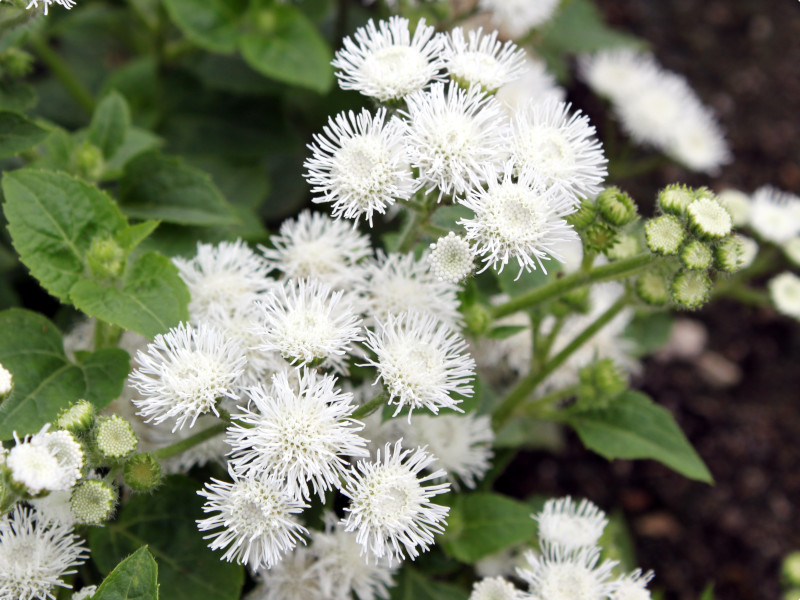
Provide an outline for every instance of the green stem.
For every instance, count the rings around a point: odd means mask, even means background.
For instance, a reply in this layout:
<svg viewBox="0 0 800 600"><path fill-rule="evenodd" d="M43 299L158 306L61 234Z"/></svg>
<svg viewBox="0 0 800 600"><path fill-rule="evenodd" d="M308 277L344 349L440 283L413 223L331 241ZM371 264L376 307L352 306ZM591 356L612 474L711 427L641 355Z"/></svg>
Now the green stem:
<svg viewBox="0 0 800 600"><path fill-rule="evenodd" d="M381 392L376 397L359 407L352 413L351 418L358 419L368 416L374 412L386 402L386 396L385 392Z"/></svg>
<svg viewBox="0 0 800 600"><path fill-rule="evenodd" d="M530 416L541 416L543 408L547 408L577 394L580 386L576 384L568 387L557 390L543 396L534 399L520 406L515 414L524 414Z"/></svg>
<svg viewBox="0 0 800 600"><path fill-rule="evenodd" d="M637 273L650 265L654 258L650 253L644 253L629 258L617 261L585 271L578 271L527 292L491 309L492 316L497 319L524 309L528 309L556 298L570 291L588 284L599 282L624 278Z"/></svg>
<svg viewBox="0 0 800 600"><path fill-rule="evenodd" d="M32 36L29 40L31 47L41 60L43 61L72 97L88 114L92 114L95 109L95 101L92 95L84 85L76 76L68 64L54 51L50 47L45 41L38 37Z"/></svg>
<svg viewBox="0 0 800 600"><path fill-rule="evenodd" d="M742 285L727 288L718 293L714 293L714 298L727 297L748 305L769 307L771 304L768 294L763 291L750 288Z"/></svg>
<svg viewBox="0 0 800 600"><path fill-rule="evenodd" d="M413 248L419 236L420 230L424 223L427 217L421 212L414 210L410 212L399 237L396 250L400 253L407 253Z"/></svg>
<svg viewBox="0 0 800 600"><path fill-rule="evenodd" d="M222 421L195 434L187 438L156 450L154 454L157 459L163 460L177 455L187 450L208 440L225 431L229 424L227 421Z"/></svg>
<svg viewBox="0 0 800 600"><path fill-rule="evenodd" d="M493 414L492 422L495 431L500 431L519 406L527 399L537 386L559 367L577 350L614 318L628 303L628 295L624 295L579 334L560 352L545 364L540 370L530 373L519 382Z"/></svg>

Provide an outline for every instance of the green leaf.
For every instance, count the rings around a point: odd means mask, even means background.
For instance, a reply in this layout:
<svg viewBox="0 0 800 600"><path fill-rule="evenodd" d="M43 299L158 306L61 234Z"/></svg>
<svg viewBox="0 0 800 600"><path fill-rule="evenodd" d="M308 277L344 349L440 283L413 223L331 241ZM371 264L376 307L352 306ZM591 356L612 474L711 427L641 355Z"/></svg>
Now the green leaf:
<svg viewBox="0 0 800 600"><path fill-rule="evenodd" d="M608 459L654 459L689 478L713 484L712 475L667 410L656 404L644 394L628 390L611 400L607 408L566 412L566 422L576 430L584 445Z"/></svg>
<svg viewBox="0 0 800 600"><path fill-rule="evenodd" d="M202 510L202 498L197 495L197 484L185 476L173 476L166 479L164 485L151 495L134 495L121 509L118 521L103 528L93 528L90 533L90 543L93 559L101 572L108 572L124 556L140 546L147 543L159 566L158 575L161 597L171 600L239 600L243 580L243 567L220 560L221 554L210 550L194 520L206 517Z"/></svg>
<svg viewBox="0 0 800 600"><path fill-rule="evenodd" d="M487 332L487 337L493 339L500 340L507 339L529 328L528 326L500 325L502 326L496 326Z"/></svg>
<svg viewBox="0 0 800 600"><path fill-rule="evenodd" d="M325 93L330 90L333 82L333 70L330 64L332 57L331 49L314 26L304 14L292 6L285 4L271 4L267 2L255 2L248 18L249 28L239 39L240 50L245 60L255 69L264 75L282 82L310 89L319 93Z"/></svg>
<svg viewBox="0 0 800 600"><path fill-rule="evenodd" d="M15 111L19 112L28 110L36 104L37 96L33 87L28 83L21 81L8 81L0 83L0 109L8 111Z"/></svg>
<svg viewBox="0 0 800 600"><path fill-rule="evenodd" d="M155 252L149 252L138 257L128 268L121 288L102 282L86 279L81 280L71 288L70 297L75 306L87 314L136 332L151 338L188 319L188 309L189 293L176 268L168 258Z"/></svg>
<svg viewBox="0 0 800 600"><path fill-rule="evenodd" d="M4 208L14 246L23 262L46 290L63 301L69 301L69 291L83 276L85 267L84 259L94 236L110 235L127 226L125 219L109 196L95 187L76 178L60 173L23 169L4 174L2 185L6 201Z"/></svg>
<svg viewBox="0 0 800 600"><path fill-rule="evenodd" d="M158 565L146 546L143 546L117 565L101 584L95 594L91 596L92 600L158 600Z"/></svg>
<svg viewBox="0 0 800 600"><path fill-rule="evenodd" d="M390 600L466 600L470 594L455 586L434 581L427 576L415 570L408 565L402 570L396 587L390 590Z"/></svg>
<svg viewBox="0 0 800 600"><path fill-rule="evenodd" d="M533 540L536 530L536 525L531 516L530 506L502 495L489 493L456 494L448 520L448 528L442 540L442 546L449 555L465 563L472 563L486 556L512 546Z"/></svg>
<svg viewBox="0 0 800 600"><path fill-rule="evenodd" d="M0 158L13 156L42 142L50 134L47 130L41 127L23 115L8 111L0 111Z"/></svg>
<svg viewBox="0 0 800 600"><path fill-rule="evenodd" d="M34 312L18 309L10 309L0 313L0 363L13 374L14 387L11 394L0 406L0 440L9 439L14 431L21 435L35 432L56 417L60 409L81 398L89 399L99 408L103 408L120 394L129 369L129 357L125 351L118 349L106 349L90 354L79 364L74 364L66 358L60 332L48 319Z"/></svg>
<svg viewBox="0 0 800 600"><path fill-rule="evenodd" d="M129 252L134 249L158 227L160 221L145 221L136 225L129 226L117 233L116 238L117 243L125 250Z"/></svg>
<svg viewBox="0 0 800 600"><path fill-rule="evenodd" d="M184 163L180 158L168 157L155 153L149 153L138 157L129 163L120 182L120 203L129 216L144 219L154 219L186 225L226 225L238 223L238 219L233 209L223 197L208 175L201 171Z"/></svg>
<svg viewBox="0 0 800 600"><path fill-rule="evenodd" d="M138 156L147 152L157 149L163 142L159 137L146 130L135 127L128 128L127 134L122 144L117 150L111 159L105 165L105 170L103 174L103 179L117 179L122 176L124 167L133 159Z"/></svg>
<svg viewBox="0 0 800 600"><path fill-rule="evenodd" d="M130 113L125 98L117 92L111 92L98 105L89 127L88 138L91 143L101 149L103 156L107 159L111 158L123 144L127 135L131 122Z"/></svg>
<svg viewBox="0 0 800 600"><path fill-rule="evenodd" d="M246 5L245 0L164 0L165 5L172 20L191 41L204 48L211 51L225 53L232 53L236 47L237 29Z"/></svg>

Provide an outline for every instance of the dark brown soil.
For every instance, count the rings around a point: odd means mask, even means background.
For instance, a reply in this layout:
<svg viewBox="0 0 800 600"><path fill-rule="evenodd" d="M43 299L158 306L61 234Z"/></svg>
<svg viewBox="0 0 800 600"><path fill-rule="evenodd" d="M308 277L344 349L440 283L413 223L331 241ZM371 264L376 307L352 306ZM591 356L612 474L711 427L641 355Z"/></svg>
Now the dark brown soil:
<svg viewBox="0 0 800 600"><path fill-rule="evenodd" d="M800 524L797 508L800 504L800 368L800 326L769 311L720 302L696 315L709 326L710 348L741 367L743 378L734 388L722 389L706 384L693 364L647 362L640 386L673 413L717 479L714 487L689 481L650 461L609 463L583 449L573 436L563 456L535 453L521 454L506 473L533 473L523 480L507 475L497 485L514 494L571 494L589 497L606 508L622 507L633 531L640 566L657 571L653 586L664 590L666 599L696 600L708 583L714 582L716 600L780 599L779 567L782 556L800 547ZM675 180L722 189L731 185L748 192L766 183L800 194L800 3L795 0L750 1L630 0L597 0L610 23L646 39L664 67L685 74L704 101L716 108L736 159L715 178L693 175L677 167L669 167L626 187L637 195L653 198L658 187Z"/></svg>

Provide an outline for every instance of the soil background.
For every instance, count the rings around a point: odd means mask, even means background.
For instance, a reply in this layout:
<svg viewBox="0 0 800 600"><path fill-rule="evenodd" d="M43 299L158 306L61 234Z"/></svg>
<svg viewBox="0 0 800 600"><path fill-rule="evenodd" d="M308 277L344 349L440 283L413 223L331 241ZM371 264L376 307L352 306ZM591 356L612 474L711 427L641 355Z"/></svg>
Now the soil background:
<svg viewBox="0 0 800 600"><path fill-rule="evenodd" d="M497 486L513 494L570 494L589 497L605 508L622 507L634 536L639 565L657 572L651 587L663 590L665 600L695 600L712 581L716 600L781 599L780 561L789 551L800 549L800 367L800 326L768 310L721 301L691 316L707 327L709 351L740 370L723 386L699 362L648 360L637 385L672 412L717 480L714 486L692 482L651 461L609 463L583 449L573 435L564 454L528 453L519 455ZM766 183L800 195L800 3L796 0L669 0L596 0L610 24L646 39L663 67L685 75L705 103L715 108L736 159L715 177L693 174L672 165L647 177L620 184L645 205L663 185L675 181L715 188L735 187L749 193ZM577 84L569 93L584 107L587 92ZM533 473L521 480L512 473ZM776 272L790 266L779 262Z"/></svg>

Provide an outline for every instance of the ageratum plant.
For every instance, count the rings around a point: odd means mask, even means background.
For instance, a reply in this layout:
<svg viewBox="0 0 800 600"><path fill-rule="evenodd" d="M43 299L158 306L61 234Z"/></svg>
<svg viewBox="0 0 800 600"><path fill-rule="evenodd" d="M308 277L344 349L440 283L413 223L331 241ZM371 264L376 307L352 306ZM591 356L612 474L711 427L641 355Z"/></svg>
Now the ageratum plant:
<svg viewBox="0 0 800 600"><path fill-rule="evenodd" d="M466 11L443 2L368 3L253 0L10 1L0 4L0 147L4 219L0 343L0 599L365 600L396 598L495 600L644 600L658 584L657 574L641 571L618 540L625 524L586 499L513 498L492 490L518 449L539 443L539 432L573 428L587 448L609 459L655 459L689 478L710 483L712 476L666 409L629 385L643 358L666 341L670 311L699 309L715 294L768 302L750 282L770 268L770 256L781 249L797 264L800 198L765 187L753 196L671 184L659 193L653 218L640 217L637 202L610 180L665 157L709 175L732 158L716 120L680 75L663 70L638 40L607 28L588 0L548 2L482 0ZM577 75L606 100L620 130L644 155L609 153L587 114L564 100L570 61L577 53ZM800 316L799 278L788 271L769 281L769 294L779 312ZM577 44L567 33L576 21L593 35ZM746 228L759 242L733 231Z"/></svg>

